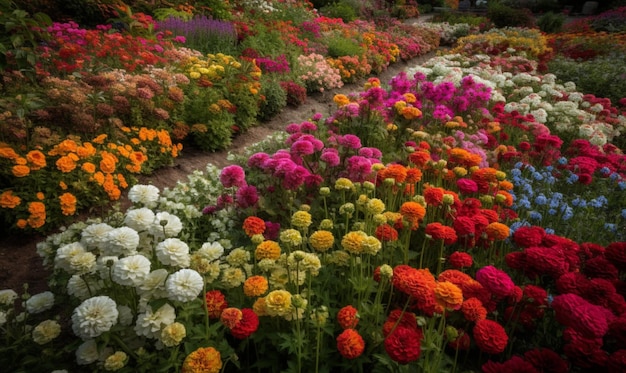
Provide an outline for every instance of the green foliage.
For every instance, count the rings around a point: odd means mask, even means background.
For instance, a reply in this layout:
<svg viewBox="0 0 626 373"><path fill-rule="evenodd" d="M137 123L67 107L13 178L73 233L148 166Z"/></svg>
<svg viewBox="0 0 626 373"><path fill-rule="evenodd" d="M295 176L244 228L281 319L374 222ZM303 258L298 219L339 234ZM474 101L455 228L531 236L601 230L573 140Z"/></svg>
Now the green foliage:
<svg viewBox="0 0 626 373"><path fill-rule="evenodd" d="M108 4L104 4L100 1L86 0L69 0L63 1L57 0L56 3L61 13L73 20L83 27L93 27L97 25L104 24L111 18L115 16L113 6ZM135 11L142 11L136 7L133 7Z"/></svg>
<svg viewBox="0 0 626 373"><path fill-rule="evenodd" d="M264 75L262 79L261 91L260 92L262 97L264 97L260 104L259 111L257 115L258 119L262 121L267 121L271 119L276 115L281 112L283 108L287 105L287 94L280 84L279 81L271 77Z"/></svg>
<svg viewBox="0 0 626 373"><path fill-rule="evenodd" d="M171 8L159 8L154 10L154 18L159 21L165 20L171 17L177 18L181 19L185 21L189 21L193 18L193 14L183 11L178 10Z"/></svg>
<svg viewBox="0 0 626 373"><path fill-rule="evenodd" d="M532 14L529 9L524 8L518 9L508 6L498 2L488 4L487 16L494 24L497 28L512 27L534 27L534 19Z"/></svg>
<svg viewBox="0 0 626 373"><path fill-rule="evenodd" d="M45 34L36 30L42 29L51 24L50 18L46 15L42 13L37 13L32 16L27 12L19 8L13 1L7 0L0 0L0 24L3 30L0 33L0 71L9 68L21 69L30 68L36 64L37 56L34 50L40 40L45 37Z"/></svg>
<svg viewBox="0 0 626 373"><path fill-rule="evenodd" d="M331 57L336 58L344 56L360 56L365 52L356 40L346 38L342 36L336 35L331 37L327 40L328 54Z"/></svg>
<svg viewBox="0 0 626 373"><path fill-rule="evenodd" d="M440 12L433 16L432 22L446 22L450 24L467 24L471 27L473 26L477 27L490 23L489 19L483 16L471 14L466 14L447 11L449 12Z"/></svg>
<svg viewBox="0 0 626 373"><path fill-rule="evenodd" d="M214 19L225 20L231 20L232 16L230 8L228 1L218 0L200 0L195 2L195 8L205 15L209 16Z"/></svg>
<svg viewBox="0 0 626 373"><path fill-rule="evenodd" d="M573 81L576 85L578 91L587 93L591 93L599 97L605 97L611 99L612 103L617 103L620 99L626 97L626 85L617 83L623 80L626 75L626 66L623 62L626 57L626 53L620 52L584 61L569 59L560 57L553 60L548 63L548 70L553 73L562 81Z"/></svg>
<svg viewBox="0 0 626 373"><path fill-rule="evenodd" d="M354 7L343 1L339 1L325 6L320 9L320 12L324 15L328 17L335 18L340 18L346 23L354 20L358 17Z"/></svg>
<svg viewBox="0 0 626 373"><path fill-rule="evenodd" d="M281 36L280 32L276 30L270 30L265 25L255 24L253 35L247 36L244 40L240 42L238 46L240 50L251 49L257 51L258 54L262 56L272 56L280 51L284 51L289 49Z"/></svg>
<svg viewBox="0 0 626 373"><path fill-rule="evenodd" d="M548 12L540 16L537 20L537 25L540 29L542 31L546 33L555 33L560 32L565 21L565 16L562 14L556 14L552 12Z"/></svg>

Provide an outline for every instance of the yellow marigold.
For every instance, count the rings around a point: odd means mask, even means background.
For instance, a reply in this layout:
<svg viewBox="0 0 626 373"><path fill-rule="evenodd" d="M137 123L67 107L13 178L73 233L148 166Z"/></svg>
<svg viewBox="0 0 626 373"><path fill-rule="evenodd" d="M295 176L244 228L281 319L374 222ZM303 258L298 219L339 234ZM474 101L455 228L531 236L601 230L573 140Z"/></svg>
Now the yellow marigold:
<svg viewBox="0 0 626 373"><path fill-rule="evenodd" d="M8 190L0 194L0 207L12 209L18 206L21 202L21 198L15 195L14 195L12 190Z"/></svg>
<svg viewBox="0 0 626 373"><path fill-rule="evenodd" d="M493 222L488 225L485 229L486 235L487 233L488 238L495 240L503 240L509 237L510 230L508 226L504 224L497 222Z"/></svg>
<svg viewBox="0 0 626 373"><path fill-rule="evenodd" d="M338 94L333 97L333 100L338 107L342 107L350 103L350 99L345 95L343 94Z"/></svg>
<svg viewBox="0 0 626 373"><path fill-rule="evenodd" d="M67 216L72 215L76 212L76 206L77 200L75 196L72 194L67 192L59 196L59 197L62 214Z"/></svg>
<svg viewBox="0 0 626 373"><path fill-rule="evenodd" d="M13 160L17 159L19 156L14 150L13 148L6 146L2 146L4 147L0 147L0 158L3 158Z"/></svg>
<svg viewBox="0 0 626 373"><path fill-rule="evenodd" d="M243 285L243 290L245 295L249 297L257 297L263 295L268 289L268 282L266 278L262 276L257 275L247 278Z"/></svg>
<svg viewBox="0 0 626 373"><path fill-rule="evenodd" d="M222 368L222 362L220 352L212 347L201 347L188 355L183 362L182 373L219 373Z"/></svg>
<svg viewBox="0 0 626 373"><path fill-rule="evenodd" d="M363 252L363 247L362 245L363 241L367 236L366 232L360 231L351 231L345 235L342 239L341 244L344 249L349 252L355 254L359 254Z"/></svg>
<svg viewBox="0 0 626 373"><path fill-rule="evenodd" d="M252 308L255 313L259 316L268 316L266 306L265 299L266 298L262 297L261 298L257 298L257 299L253 304Z"/></svg>
<svg viewBox="0 0 626 373"><path fill-rule="evenodd" d="M14 176L19 178L27 176L30 174L30 169L28 166L24 165L16 165L12 167L12 173Z"/></svg>
<svg viewBox="0 0 626 373"><path fill-rule="evenodd" d="M77 166L77 165L74 159L70 155L66 155L61 157L55 162L57 169L64 173L68 173L74 170Z"/></svg>
<svg viewBox="0 0 626 373"><path fill-rule="evenodd" d="M309 243L316 251L320 252L324 252L331 248L334 244L334 237L332 233L328 231L322 230L318 230L312 234L309 238Z"/></svg>
<svg viewBox="0 0 626 373"><path fill-rule="evenodd" d="M291 224L295 227L299 229L304 229L308 228L311 224L312 222L312 218L310 213L309 212L300 210L301 211L296 211L292 216L291 220Z"/></svg>
<svg viewBox="0 0 626 373"><path fill-rule="evenodd" d="M383 201L377 198L373 198L368 200L366 206L366 210L369 214L373 215L380 214L385 210L385 205Z"/></svg>
<svg viewBox="0 0 626 373"><path fill-rule="evenodd" d="M415 107L410 106L412 107L406 107L402 109L401 114L405 119L410 120L418 118L422 116L422 111Z"/></svg>
<svg viewBox="0 0 626 373"><path fill-rule="evenodd" d="M395 110L399 113L402 113L403 109L407 107L407 103L404 101L396 101L393 106Z"/></svg>
<svg viewBox="0 0 626 373"><path fill-rule="evenodd" d="M93 163L89 162L84 162L80 169L87 173L92 174L96 172L96 167Z"/></svg>
<svg viewBox="0 0 626 373"><path fill-rule="evenodd" d="M26 158L32 170L38 170L42 168L46 167L46 160L45 156L41 151L37 150L31 150L26 156Z"/></svg>
<svg viewBox="0 0 626 373"><path fill-rule="evenodd" d="M463 297L462 290L456 285L451 282L445 281L441 281L443 282L438 282L434 289L436 301L440 306L446 309L451 310L456 310L460 308L463 302Z"/></svg>
<svg viewBox="0 0 626 373"><path fill-rule="evenodd" d="M340 190L350 190L354 189L354 185L351 180L350 180L346 178L339 178L335 183L335 189Z"/></svg>
<svg viewBox="0 0 626 373"><path fill-rule="evenodd" d="M263 259L269 259L276 260L280 257L281 249L278 243L274 241L270 240L266 240L257 246L255 252L255 258L259 261Z"/></svg>
<svg viewBox="0 0 626 373"><path fill-rule="evenodd" d="M283 316L291 312L291 302L292 294L285 290L274 290L268 294L265 298L265 304L266 310L268 315L273 316Z"/></svg>
<svg viewBox="0 0 626 373"><path fill-rule="evenodd" d="M410 93L404 93L403 96L406 102L409 103L413 103L417 101L417 100L414 94Z"/></svg>

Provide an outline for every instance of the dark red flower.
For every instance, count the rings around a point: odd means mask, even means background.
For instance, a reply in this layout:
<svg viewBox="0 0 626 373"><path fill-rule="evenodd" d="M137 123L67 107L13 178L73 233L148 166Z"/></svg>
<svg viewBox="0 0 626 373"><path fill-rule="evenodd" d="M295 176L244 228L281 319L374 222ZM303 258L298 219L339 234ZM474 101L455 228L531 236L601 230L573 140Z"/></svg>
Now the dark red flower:
<svg viewBox="0 0 626 373"><path fill-rule="evenodd" d="M421 351L421 340L423 336L421 329L397 326L394 331L385 338L384 343L385 350L391 359L401 364L406 364L415 361L419 358Z"/></svg>
<svg viewBox="0 0 626 373"><path fill-rule="evenodd" d="M407 328L412 328L417 329L417 319L414 313L410 312L403 311L399 309L395 309L391 311L383 325L382 332L383 330L383 336L388 336L394 326Z"/></svg>
<svg viewBox="0 0 626 373"><path fill-rule="evenodd" d="M556 281L556 288L559 293L563 294L570 293L580 295L584 294L584 290L588 285L589 281L586 276L581 273L577 272L569 272L559 277Z"/></svg>
<svg viewBox="0 0 626 373"><path fill-rule="evenodd" d="M252 334L258 329L259 323L259 319L252 309L248 308L241 309L242 314L242 318L237 325L230 330L233 336L238 339L244 339L248 337Z"/></svg>
<svg viewBox="0 0 626 373"><path fill-rule="evenodd" d="M490 354L497 354L503 352L508 342L508 337L503 327L498 323L492 320L485 319L477 321L473 329L473 334L475 342L481 351Z"/></svg>
<svg viewBox="0 0 626 373"><path fill-rule="evenodd" d="M525 352L524 359L529 362L538 370L543 373L566 373L570 371L567 362L555 352L547 348L538 348Z"/></svg>
<svg viewBox="0 0 626 373"><path fill-rule="evenodd" d="M621 349L614 352L609 356L607 364L607 371L612 372L626 372L626 349Z"/></svg>
<svg viewBox="0 0 626 373"><path fill-rule="evenodd" d="M500 373L504 372L511 373L539 373L540 371L535 368L531 363L526 361L522 358L518 356L513 356L512 358L502 363L495 362L490 360L483 364L481 368L483 373Z"/></svg>
<svg viewBox="0 0 626 373"><path fill-rule="evenodd" d="M448 262L452 268L458 269L467 268L471 267L473 263L473 259L471 255L465 252L456 251L451 254L448 258Z"/></svg>
<svg viewBox="0 0 626 373"><path fill-rule="evenodd" d="M621 270L626 270L626 242L614 242L605 247L605 256L609 261L613 262L614 265Z"/></svg>
<svg viewBox="0 0 626 373"><path fill-rule="evenodd" d="M443 240L445 245L450 245L454 244L457 240L457 235L455 231L452 227L446 226L438 222L426 224L425 233L431 236L435 240Z"/></svg>
<svg viewBox="0 0 626 373"><path fill-rule="evenodd" d="M545 230L541 227L537 226L523 226L515 230L512 236L515 243L519 246L523 248L527 248L533 246L539 246L542 242L543 239L546 234Z"/></svg>
<svg viewBox="0 0 626 373"><path fill-rule="evenodd" d="M606 318L611 316L610 311L600 306L594 305L583 298L575 294L562 294L554 297L551 306L555 313L555 319L560 323L567 327L574 328L583 336L589 338L601 338L607 333L609 320Z"/></svg>
<svg viewBox="0 0 626 373"><path fill-rule="evenodd" d="M380 225L376 228L375 235L379 240L384 242L395 241L398 239L398 232L395 228L388 224L383 224L381 225Z"/></svg>
<svg viewBox="0 0 626 373"><path fill-rule="evenodd" d="M603 256L597 256L586 260L584 264L583 270L584 274L592 278L594 277L612 280L617 280L619 277L619 271L613 263Z"/></svg>

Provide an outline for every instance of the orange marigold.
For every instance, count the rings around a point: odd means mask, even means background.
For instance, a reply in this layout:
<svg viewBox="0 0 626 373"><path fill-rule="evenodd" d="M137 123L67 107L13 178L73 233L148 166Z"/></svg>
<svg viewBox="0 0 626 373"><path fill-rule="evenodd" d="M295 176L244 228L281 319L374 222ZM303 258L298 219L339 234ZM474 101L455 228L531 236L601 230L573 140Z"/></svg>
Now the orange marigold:
<svg viewBox="0 0 626 373"><path fill-rule="evenodd" d="M426 209L420 204L416 202L412 201L407 201L402 204L400 208L400 213L405 219L411 223L411 230L417 229L419 223L424 217L426 213Z"/></svg>
<svg viewBox="0 0 626 373"><path fill-rule="evenodd" d="M322 230L318 230L312 234L309 238L309 243L313 248L315 250L320 252L324 252L333 247L334 243L334 237L332 233L328 231Z"/></svg>
<svg viewBox="0 0 626 373"><path fill-rule="evenodd" d="M442 307L449 310L456 310L460 308L463 301L463 294L460 288L456 285L450 282L446 281L439 281L434 289L435 294L435 298L438 304Z"/></svg>
<svg viewBox="0 0 626 373"><path fill-rule="evenodd" d="M503 240L509 237L510 230L507 225L497 222L493 222L488 225L485 230L486 234L487 234L488 238L495 240Z"/></svg>
<svg viewBox="0 0 626 373"><path fill-rule="evenodd" d="M59 197L62 214L67 216L72 215L76 212L76 206L77 200L75 196L72 194L67 192L59 196Z"/></svg>
<svg viewBox="0 0 626 373"><path fill-rule="evenodd" d="M423 175L421 170L420 170L416 168L407 168L406 179L405 181L408 183L417 183L421 181Z"/></svg>
<svg viewBox="0 0 626 373"><path fill-rule="evenodd" d="M268 289L268 282L266 278L262 276L256 275L250 277L246 279L243 285L243 290L245 295L249 297L257 297L263 295Z"/></svg>
<svg viewBox="0 0 626 373"><path fill-rule="evenodd" d="M28 161L32 170L38 170L42 168L46 167L46 160L45 156L41 151L37 150L32 150L25 156Z"/></svg>
<svg viewBox="0 0 626 373"><path fill-rule="evenodd" d="M227 328L231 329L235 328L243 318L243 314L241 310L234 307L230 307L225 309L221 312L220 320Z"/></svg>
<svg viewBox="0 0 626 373"><path fill-rule="evenodd" d="M8 190L0 194L0 207L12 209L18 206L21 202L21 198L15 195L14 195L12 190Z"/></svg>
<svg viewBox="0 0 626 373"><path fill-rule="evenodd" d="M345 329L337 338L337 348L339 352L344 358L349 359L354 359L360 356L363 352L365 348L365 343L362 337L356 330L352 329Z"/></svg>
<svg viewBox="0 0 626 373"><path fill-rule="evenodd" d="M183 362L182 373L219 373L222 368L222 362L220 352L212 347L201 347L188 355Z"/></svg>
<svg viewBox="0 0 626 373"><path fill-rule="evenodd" d="M89 162L85 162L81 167L81 171L82 170L87 173L91 174L95 173L96 169L96 167L93 163Z"/></svg>
<svg viewBox="0 0 626 373"><path fill-rule="evenodd" d="M19 178L27 176L30 174L30 169L28 166L22 165L16 165L12 167L12 173L14 176Z"/></svg>
<svg viewBox="0 0 626 373"><path fill-rule="evenodd" d="M116 156L111 153L105 151L101 153L102 158L100 162L100 168L102 172L109 174L115 172L116 166L118 160Z"/></svg>
<svg viewBox="0 0 626 373"><path fill-rule="evenodd" d="M438 206L441 205L442 201L443 201L444 189L439 187L437 187L427 186L424 190L423 195L425 200L427 204L434 206Z"/></svg>
<svg viewBox="0 0 626 373"><path fill-rule="evenodd" d="M390 164L385 168L379 171L379 177L382 179L393 178L397 183L401 183L405 181L407 174L407 170L403 165L399 164Z"/></svg>
<svg viewBox="0 0 626 373"><path fill-rule="evenodd" d="M266 227L264 220L259 218L255 216L249 216L244 220L243 225L243 229L246 234L250 237L255 236L253 235L261 234L265 231Z"/></svg>
<svg viewBox="0 0 626 373"><path fill-rule="evenodd" d="M20 157L19 156L15 151L13 148L7 146L4 146L0 147L0 158L3 158L13 160L14 160Z"/></svg>
<svg viewBox="0 0 626 373"><path fill-rule="evenodd" d="M464 301L461 307L461 311L465 318L467 320L471 322L475 322L486 319L487 311L482 302L477 298L473 297Z"/></svg>
<svg viewBox="0 0 626 373"><path fill-rule="evenodd" d="M57 168L57 169L64 173L68 173L72 171L77 167L76 163L74 159L68 155L60 157L55 163Z"/></svg>
<svg viewBox="0 0 626 373"><path fill-rule="evenodd" d="M257 260L268 259L276 260L280 257L281 249L278 243L271 240L267 240L260 243L257 247L255 251L255 257Z"/></svg>
<svg viewBox="0 0 626 373"><path fill-rule="evenodd" d="M87 158L96 154L97 150L91 143L85 142L87 143L83 143L83 145L78 147L76 153L81 159L83 159Z"/></svg>

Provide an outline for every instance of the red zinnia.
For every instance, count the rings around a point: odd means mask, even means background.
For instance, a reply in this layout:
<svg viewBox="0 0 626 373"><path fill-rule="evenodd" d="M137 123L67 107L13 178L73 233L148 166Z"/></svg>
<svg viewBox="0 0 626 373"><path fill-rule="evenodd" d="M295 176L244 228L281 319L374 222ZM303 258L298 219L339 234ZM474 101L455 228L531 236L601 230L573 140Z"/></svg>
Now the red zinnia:
<svg viewBox="0 0 626 373"><path fill-rule="evenodd" d="M454 244L457 240L457 236L455 231L452 227L446 226L438 222L426 224L425 233L429 235L436 240L443 240L445 245L450 245Z"/></svg>
<svg viewBox="0 0 626 373"><path fill-rule="evenodd" d="M363 339L357 331L353 329L345 329L337 338L337 348L339 352L344 358L349 359L354 359L360 356L363 352L365 347L365 343Z"/></svg>
<svg viewBox="0 0 626 373"><path fill-rule="evenodd" d="M213 291L208 291L205 295L206 304L208 313L210 318L219 318L223 310L227 308L228 304L223 293L218 290L211 290Z"/></svg>
<svg viewBox="0 0 626 373"><path fill-rule="evenodd" d="M427 204L434 206L438 206L441 205L443 198L444 193L444 189L439 187L428 187L424 189L423 195L425 200Z"/></svg>
<svg viewBox="0 0 626 373"><path fill-rule="evenodd" d="M384 242L395 241L398 239L398 234L397 230L390 225L388 224L384 224L380 225L376 228L375 235L379 240Z"/></svg>
<svg viewBox="0 0 626 373"><path fill-rule="evenodd" d="M569 370L568 363L555 352L547 348L539 348L525 352L524 359L532 364L537 369L541 372L552 373L567 373Z"/></svg>
<svg viewBox="0 0 626 373"><path fill-rule="evenodd" d="M468 268L472 266L473 262L473 259L471 255L465 252L457 251L453 253L448 257L448 262L450 266L456 269Z"/></svg>
<svg viewBox="0 0 626 373"><path fill-rule="evenodd" d="M473 334L476 344L479 348L482 351L489 354L497 354L503 352L508 342L508 337L504 328L498 323L491 320L486 319L477 321L473 329Z"/></svg>
<svg viewBox="0 0 626 373"><path fill-rule="evenodd" d="M256 313L252 309L248 308L241 309L242 314L242 318L237 325L230 330L233 336L238 339L244 339L248 337L258 329L259 323L259 319Z"/></svg>
<svg viewBox="0 0 626 373"><path fill-rule="evenodd" d="M486 319L487 311L480 300L476 298L470 298L465 300L461 306L461 310L466 320L473 322L477 322L477 321Z"/></svg>
<svg viewBox="0 0 626 373"><path fill-rule="evenodd" d="M543 239L546 234L544 228L537 226L523 226L516 229L512 236L515 243L519 246L523 248L540 245Z"/></svg>
<svg viewBox="0 0 626 373"><path fill-rule="evenodd" d="M391 331L394 327L398 327L411 328L417 329L417 319L414 313L400 310L401 309L395 309L391 311L382 327L383 336L388 336Z"/></svg>
<svg viewBox="0 0 626 373"><path fill-rule="evenodd" d="M385 349L391 359L401 364L407 364L418 359L421 352L421 347L420 342L423 336L421 330L416 328L409 328L401 326L398 326L392 333L385 338L384 343Z"/></svg>
<svg viewBox="0 0 626 373"><path fill-rule="evenodd" d="M530 363L518 356L513 356L510 360L500 363L489 360L484 364L482 365L481 369L483 373L499 373L503 372L518 373L539 373L539 371Z"/></svg>
<svg viewBox="0 0 626 373"><path fill-rule="evenodd" d="M610 261L618 268L622 270L626 270L626 242L614 242L605 247L605 257Z"/></svg>
<svg viewBox="0 0 626 373"><path fill-rule="evenodd" d="M265 221L255 216L249 216L244 220L243 225L243 229L246 234L250 237L259 234L263 234L266 228Z"/></svg>
<svg viewBox="0 0 626 373"><path fill-rule="evenodd" d="M357 325L359 321L359 317L357 309L350 305L347 305L340 309L337 315L337 320L340 326L344 329L354 329Z"/></svg>

